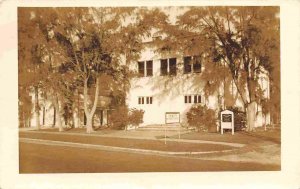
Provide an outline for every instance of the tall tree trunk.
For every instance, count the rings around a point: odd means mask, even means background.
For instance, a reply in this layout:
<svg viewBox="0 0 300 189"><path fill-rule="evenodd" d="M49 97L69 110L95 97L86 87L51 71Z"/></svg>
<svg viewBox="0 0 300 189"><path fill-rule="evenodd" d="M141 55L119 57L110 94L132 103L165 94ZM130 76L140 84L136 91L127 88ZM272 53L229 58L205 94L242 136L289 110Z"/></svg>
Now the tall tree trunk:
<svg viewBox="0 0 300 189"><path fill-rule="evenodd" d="M35 86L34 88L35 94L35 106L36 122L36 126L38 131L40 128L40 114L39 109L40 111L39 103L38 92L39 94L38 87L39 86Z"/></svg>
<svg viewBox="0 0 300 189"><path fill-rule="evenodd" d="M56 123L56 109L57 108L53 107L53 112L54 110L53 115L53 127L55 127Z"/></svg>
<svg viewBox="0 0 300 189"><path fill-rule="evenodd" d="M254 102L252 102L248 104L246 109L247 125L247 131L253 131L253 130L255 126L256 109L256 103Z"/></svg>
<svg viewBox="0 0 300 189"><path fill-rule="evenodd" d="M80 109L80 104L79 100L80 96L79 97L79 92L77 89L77 127L81 127L80 112L81 112Z"/></svg>
<svg viewBox="0 0 300 189"><path fill-rule="evenodd" d="M63 131L63 129L61 119L61 112L60 114L61 110L60 112L59 101L58 96L56 93L54 99L53 104L55 108L56 120L57 125L59 129L59 132Z"/></svg>
<svg viewBox="0 0 300 189"><path fill-rule="evenodd" d="M88 133L92 133L90 132L94 131L93 128L93 116L90 116L90 115L86 117L87 119L86 126L87 128L86 132Z"/></svg>
<svg viewBox="0 0 300 189"><path fill-rule="evenodd" d="M88 103L88 91L87 93L88 87L87 85L88 79L87 77L84 82L84 110L86 115L87 121L86 126L87 130L87 133L91 133L93 130L93 118L97 105L99 93L99 78L96 78L96 83L95 96L92 108L89 112Z"/></svg>
<svg viewBox="0 0 300 189"><path fill-rule="evenodd" d="M45 124L45 106L43 106L43 121L42 122L44 126Z"/></svg>

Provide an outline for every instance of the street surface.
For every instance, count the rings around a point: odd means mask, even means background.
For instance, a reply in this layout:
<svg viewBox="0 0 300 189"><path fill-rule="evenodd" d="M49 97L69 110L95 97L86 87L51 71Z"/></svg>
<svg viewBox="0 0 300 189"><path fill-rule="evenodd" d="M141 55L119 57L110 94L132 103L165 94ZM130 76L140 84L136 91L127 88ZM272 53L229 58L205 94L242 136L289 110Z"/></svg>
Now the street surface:
<svg viewBox="0 0 300 189"><path fill-rule="evenodd" d="M174 172L205 171L248 171L271 170L280 170L280 166L276 165L268 165L256 163L250 163L210 160L201 160L194 157L167 156L120 152L106 151L91 149L74 147L56 146L20 142L19 145L20 151L19 155L20 167L20 173L91 173L114 172Z"/></svg>

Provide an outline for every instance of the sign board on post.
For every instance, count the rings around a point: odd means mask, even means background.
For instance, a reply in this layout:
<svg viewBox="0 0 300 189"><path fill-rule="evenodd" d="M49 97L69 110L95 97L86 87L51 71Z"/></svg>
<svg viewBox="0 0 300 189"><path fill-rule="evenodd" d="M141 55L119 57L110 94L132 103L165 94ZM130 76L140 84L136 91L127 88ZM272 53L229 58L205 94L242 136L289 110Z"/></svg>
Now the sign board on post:
<svg viewBox="0 0 300 189"><path fill-rule="evenodd" d="M221 112L221 134L223 134L223 129L231 129L232 131L232 135L234 135L234 113L232 111L228 110L225 110Z"/></svg>
<svg viewBox="0 0 300 189"><path fill-rule="evenodd" d="M168 124L176 123L180 123L180 112L166 112L165 115L165 123Z"/></svg>
<svg viewBox="0 0 300 189"><path fill-rule="evenodd" d="M166 112L165 115L165 124L169 124L180 123L180 112ZM165 145L166 143L166 126L165 128ZM178 134L180 140L180 127L179 129L179 136Z"/></svg>

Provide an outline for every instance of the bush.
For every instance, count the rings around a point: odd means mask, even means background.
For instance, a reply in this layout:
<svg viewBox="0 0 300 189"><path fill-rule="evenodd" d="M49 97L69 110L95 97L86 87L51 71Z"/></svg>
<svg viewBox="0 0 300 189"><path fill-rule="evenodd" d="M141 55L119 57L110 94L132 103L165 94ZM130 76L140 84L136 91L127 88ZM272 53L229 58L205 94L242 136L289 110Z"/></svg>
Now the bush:
<svg viewBox="0 0 300 189"><path fill-rule="evenodd" d="M126 127L128 124L128 108L125 106L121 106L114 110L113 110L110 116L110 127L114 129L118 129L120 130L126 128Z"/></svg>
<svg viewBox="0 0 300 189"><path fill-rule="evenodd" d="M205 106L197 105L199 106L194 106L188 111L186 115L187 115L188 124L197 128L199 132L200 131L211 131L216 129L216 114L214 110L210 109Z"/></svg>
<svg viewBox="0 0 300 189"><path fill-rule="evenodd" d="M125 106L120 106L122 107L119 107L112 112L110 116L111 128L116 129L127 129L127 125L139 126L139 124L143 123L143 119L144 111L142 110L134 109L136 108L129 109Z"/></svg>
<svg viewBox="0 0 300 189"><path fill-rule="evenodd" d="M228 107L227 110L229 110L233 112L234 114L234 130L236 131L240 131L246 128L246 113L240 110L239 108L235 107Z"/></svg>
<svg viewBox="0 0 300 189"><path fill-rule="evenodd" d="M130 124L136 127L140 125L139 124L143 123L143 121L144 111L140 109L141 110L135 109L137 108L133 108L129 110L128 120L128 124Z"/></svg>

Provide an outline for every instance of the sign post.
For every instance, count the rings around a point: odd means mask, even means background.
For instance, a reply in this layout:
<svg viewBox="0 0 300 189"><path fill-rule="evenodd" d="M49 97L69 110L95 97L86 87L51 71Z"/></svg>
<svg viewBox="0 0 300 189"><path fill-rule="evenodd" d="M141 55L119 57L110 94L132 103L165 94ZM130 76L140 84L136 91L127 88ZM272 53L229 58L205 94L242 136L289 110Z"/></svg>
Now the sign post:
<svg viewBox="0 0 300 189"><path fill-rule="evenodd" d="M177 123L180 124L180 112L166 112L165 115L165 122L166 126L168 124L173 124ZM166 127L165 129L165 145L166 143ZM180 127L179 129L179 140L180 138Z"/></svg>
<svg viewBox="0 0 300 189"><path fill-rule="evenodd" d="M223 129L231 129L232 131L232 135L234 135L234 113L232 111L228 110L225 110L221 112L221 134L223 134Z"/></svg>

